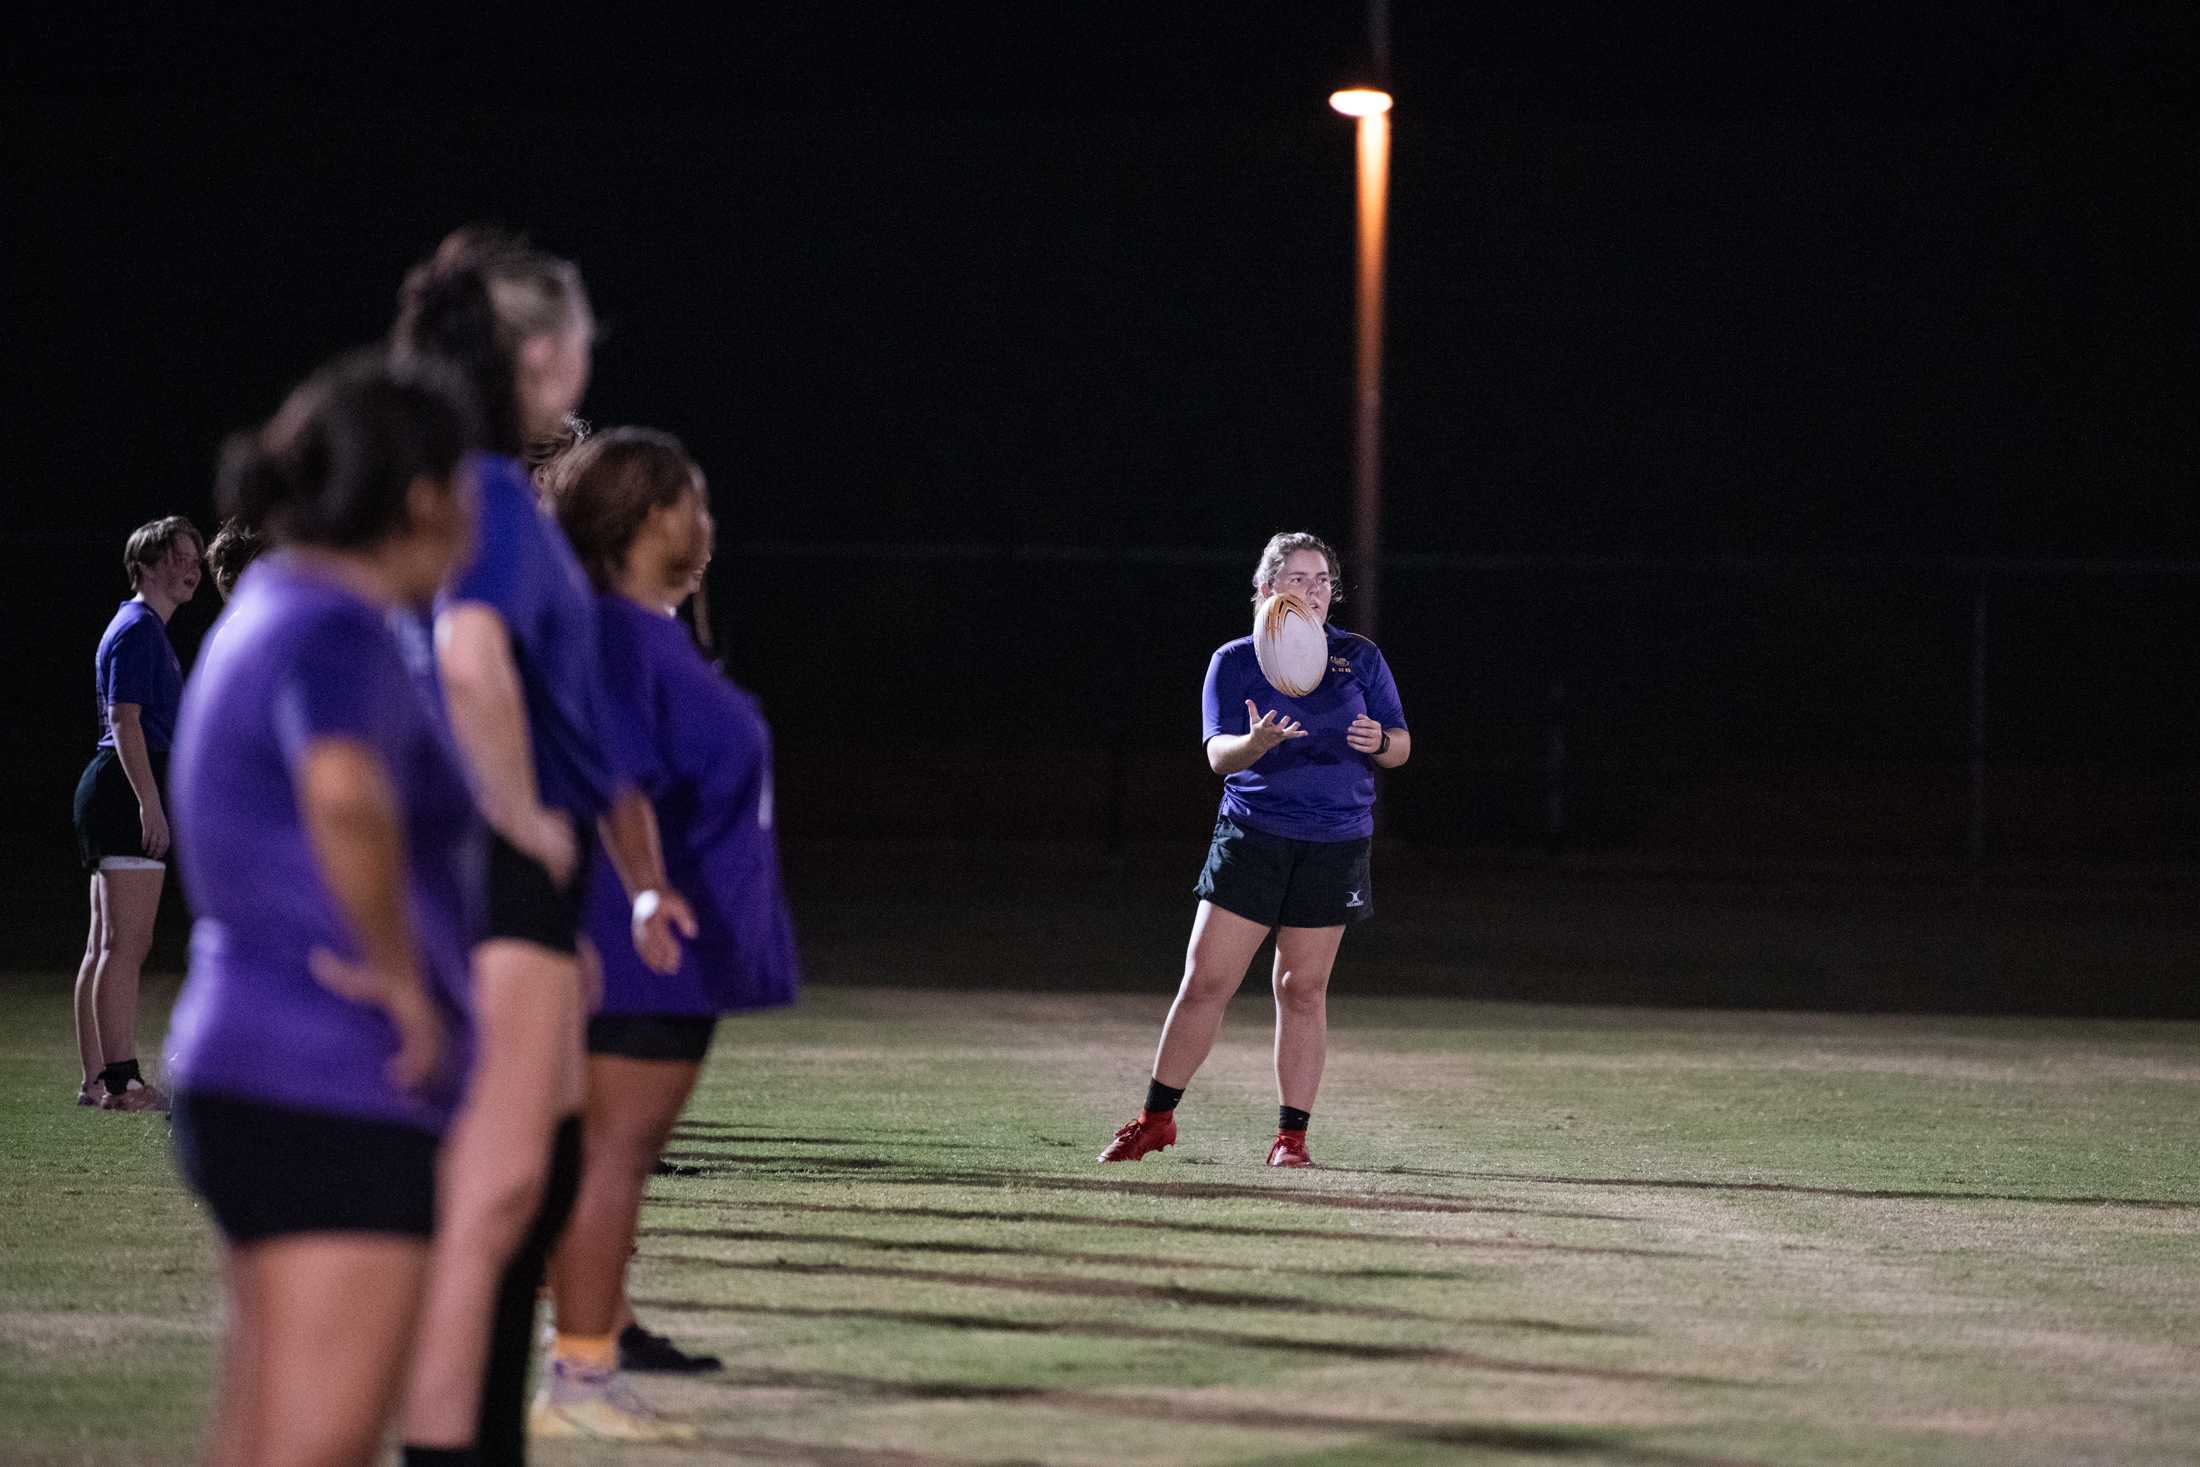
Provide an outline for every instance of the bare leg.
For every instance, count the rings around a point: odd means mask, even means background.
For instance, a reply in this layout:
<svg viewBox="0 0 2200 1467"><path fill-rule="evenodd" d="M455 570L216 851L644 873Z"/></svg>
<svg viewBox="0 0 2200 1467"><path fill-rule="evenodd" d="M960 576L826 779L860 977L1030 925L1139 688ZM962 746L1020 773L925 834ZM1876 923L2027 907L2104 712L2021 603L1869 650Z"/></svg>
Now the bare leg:
<svg viewBox="0 0 2200 1467"><path fill-rule="evenodd" d="M582 1178L574 1212L553 1261L551 1273L558 1331L580 1336L611 1336L625 1323L624 1281L646 1183L695 1084L700 1065L676 1061L644 1060L612 1055L588 1057L588 1104L585 1112Z"/></svg>
<svg viewBox="0 0 2200 1467"><path fill-rule="evenodd" d="M578 973L576 962L532 944L498 939L477 948L474 962L477 1057L465 1101L444 1141L439 1163L438 1216L427 1298L405 1403L404 1440L420 1446L461 1447L474 1444L495 1302L503 1272L535 1216L546 1177L550 1140L561 1109L566 1048L577 1031Z"/></svg>
<svg viewBox="0 0 2200 1467"><path fill-rule="evenodd" d="M1328 984L1345 929L1341 926L1314 929L1285 927L1278 928L1273 979L1276 1006L1275 1063L1279 1100L1282 1105L1311 1112L1318 1092L1326 1056L1326 997Z"/></svg>
<svg viewBox="0 0 2200 1467"><path fill-rule="evenodd" d="M104 887L101 903L104 944L96 962L93 983L95 1012L103 1064L135 1058L135 1028L142 969L151 945L166 870L155 869L103 870L93 878Z"/></svg>
<svg viewBox="0 0 2200 1467"><path fill-rule="evenodd" d="M226 1439L245 1443L247 1467L366 1467L378 1456L414 1336L430 1251L425 1239L370 1233L309 1233L275 1238L234 1250L230 1272L254 1306L232 1320L232 1330L246 1330L241 1349L233 1348L225 1392L240 1369L246 1378L235 1405L250 1412L239 1436L229 1428Z"/></svg>
<svg viewBox="0 0 2200 1467"><path fill-rule="evenodd" d="M1268 932L1268 928L1202 900L1196 914L1180 988L1165 1023L1154 1066L1154 1078L1173 1088L1185 1088L1208 1056L1227 1005Z"/></svg>
<svg viewBox="0 0 2200 1467"><path fill-rule="evenodd" d="M95 872L89 883L89 926L86 948L78 971L73 994L75 1028L85 1084L89 1085L99 1074L105 1063L101 1045L95 999L98 962L107 945L103 896L104 884Z"/></svg>
<svg viewBox="0 0 2200 1467"><path fill-rule="evenodd" d="M223 1270L228 1312L220 1362L220 1376L208 1440L208 1461L221 1467L255 1462L258 1452L252 1432L262 1410L256 1367L257 1341L265 1328L262 1303L257 1294L258 1275L240 1264L238 1249L224 1250Z"/></svg>

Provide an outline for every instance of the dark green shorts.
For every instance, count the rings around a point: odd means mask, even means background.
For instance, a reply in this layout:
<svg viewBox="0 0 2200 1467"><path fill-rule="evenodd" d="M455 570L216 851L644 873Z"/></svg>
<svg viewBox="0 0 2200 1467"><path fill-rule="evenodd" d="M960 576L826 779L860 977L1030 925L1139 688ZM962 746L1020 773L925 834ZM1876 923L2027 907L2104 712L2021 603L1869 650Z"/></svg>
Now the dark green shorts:
<svg viewBox="0 0 2200 1467"><path fill-rule="evenodd" d="M1207 859L1194 889L1197 895L1224 910L1269 927L1323 928L1359 923L1373 915L1369 838L1332 842L1305 841L1267 834L1224 817L1218 819Z"/></svg>

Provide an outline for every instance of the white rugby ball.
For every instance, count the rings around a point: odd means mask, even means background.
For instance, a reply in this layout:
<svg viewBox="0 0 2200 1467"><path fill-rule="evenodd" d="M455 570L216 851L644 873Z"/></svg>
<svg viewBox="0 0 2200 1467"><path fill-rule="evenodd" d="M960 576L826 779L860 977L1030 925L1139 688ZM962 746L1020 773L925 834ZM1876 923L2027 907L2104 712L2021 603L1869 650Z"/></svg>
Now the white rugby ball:
<svg viewBox="0 0 2200 1467"><path fill-rule="evenodd" d="M1278 691L1292 697L1305 697L1319 686L1327 670L1328 655L1325 631L1304 601L1291 593L1277 593L1257 603L1252 638L1258 664L1266 680Z"/></svg>

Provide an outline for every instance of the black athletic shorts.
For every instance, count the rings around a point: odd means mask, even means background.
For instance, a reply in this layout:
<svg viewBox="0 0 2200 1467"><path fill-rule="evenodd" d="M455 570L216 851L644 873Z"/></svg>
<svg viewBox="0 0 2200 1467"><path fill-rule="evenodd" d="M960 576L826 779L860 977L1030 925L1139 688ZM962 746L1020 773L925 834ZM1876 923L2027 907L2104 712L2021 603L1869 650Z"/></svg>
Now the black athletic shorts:
<svg viewBox="0 0 2200 1467"><path fill-rule="evenodd" d="M1268 927L1324 928L1362 922L1373 915L1369 838L1320 843L1271 835L1219 817L1208 855L1195 887L1196 894L1220 908Z"/></svg>
<svg viewBox="0 0 2200 1467"><path fill-rule="evenodd" d="M571 883L561 890L541 864L493 831L489 833L488 877L488 925L484 940L520 940L567 955L576 955L593 845L592 833L584 828L577 830L580 855Z"/></svg>
<svg viewBox="0 0 2200 1467"><path fill-rule="evenodd" d="M85 871L96 871L104 857L148 859L144 851L138 801L116 748L101 746L83 772L74 795L73 818L80 859ZM166 797L168 788L167 751L147 751L156 786L162 793L164 810L170 809Z"/></svg>
<svg viewBox="0 0 2200 1467"><path fill-rule="evenodd" d="M172 1126L178 1166L187 1184L206 1202L225 1238L237 1244L300 1233L359 1232L430 1238L435 1222L437 1136L391 1122L302 1110L269 1103L186 1091L173 1097Z"/></svg>
<svg viewBox="0 0 2200 1467"><path fill-rule="evenodd" d="M700 1063L707 1055L717 1021L715 1016L634 1014L597 1014L588 1021L586 1047L588 1053L638 1059Z"/></svg>

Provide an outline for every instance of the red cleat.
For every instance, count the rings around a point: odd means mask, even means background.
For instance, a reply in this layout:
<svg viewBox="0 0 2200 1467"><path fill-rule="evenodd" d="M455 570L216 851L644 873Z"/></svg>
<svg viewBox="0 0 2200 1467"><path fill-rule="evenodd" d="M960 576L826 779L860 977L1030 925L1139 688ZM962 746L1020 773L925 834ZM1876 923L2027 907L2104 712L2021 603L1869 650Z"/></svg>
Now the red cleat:
<svg viewBox="0 0 2200 1467"><path fill-rule="evenodd" d="M1151 1153L1160 1151L1175 1143L1177 1133L1172 1113L1154 1115L1142 1111L1139 1117L1118 1130L1111 1142L1097 1159L1103 1163L1139 1160Z"/></svg>
<svg viewBox="0 0 2200 1467"><path fill-rule="evenodd" d="M1283 1130L1278 1132L1267 1158L1267 1166L1281 1168L1301 1168L1314 1166L1306 1146L1306 1132Z"/></svg>

